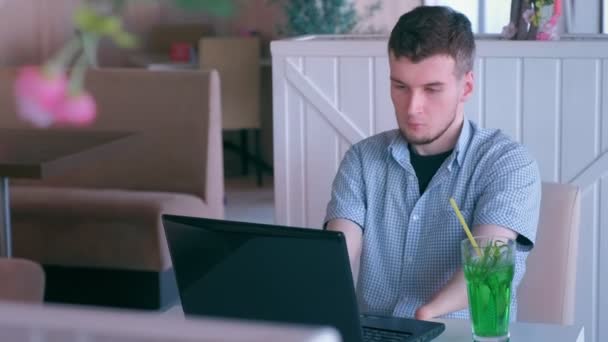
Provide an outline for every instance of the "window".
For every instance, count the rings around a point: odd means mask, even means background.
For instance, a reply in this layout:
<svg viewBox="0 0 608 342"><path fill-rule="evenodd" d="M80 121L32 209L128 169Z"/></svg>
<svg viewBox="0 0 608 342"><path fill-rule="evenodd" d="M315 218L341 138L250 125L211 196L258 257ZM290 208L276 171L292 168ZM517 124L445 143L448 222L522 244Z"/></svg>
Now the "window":
<svg viewBox="0 0 608 342"><path fill-rule="evenodd" d="M501 33L503 27L508 24L510 18L511 0L426 0L424 4L431 5L442 5L449 6L456 10L461 12L467 16L471 22L474 33Z"/></svg>
<svg viewBox="0 0 608 342"><path fill-rule="evenodd" d="M423 0L424 4L431 5L447 5L465 14L471 20L474 33L500 33L502 29L510 20L510 14L511 0ZM564 18L564 32L571 34L583 33L586 34L594 34L601 33L608 34L608 0L585 0L581 1L571 0L562 0L562 6Z"/></svg>

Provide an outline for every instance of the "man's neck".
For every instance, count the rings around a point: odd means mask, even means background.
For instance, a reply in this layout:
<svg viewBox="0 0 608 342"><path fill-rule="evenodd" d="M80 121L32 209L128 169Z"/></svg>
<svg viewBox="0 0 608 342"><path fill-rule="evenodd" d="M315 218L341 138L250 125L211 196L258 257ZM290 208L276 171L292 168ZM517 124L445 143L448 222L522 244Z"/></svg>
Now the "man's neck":
<svg viewBox="0 0 608 342"><path fill-rule="evenodd" d="M459 138L463 125L464 119L464 115L459 115L445 132L439 138L432 142L428 144L420 145L412 145L412 147L418 155L424 156L431 155L435 155L452 150L455 146Z"/></svg>

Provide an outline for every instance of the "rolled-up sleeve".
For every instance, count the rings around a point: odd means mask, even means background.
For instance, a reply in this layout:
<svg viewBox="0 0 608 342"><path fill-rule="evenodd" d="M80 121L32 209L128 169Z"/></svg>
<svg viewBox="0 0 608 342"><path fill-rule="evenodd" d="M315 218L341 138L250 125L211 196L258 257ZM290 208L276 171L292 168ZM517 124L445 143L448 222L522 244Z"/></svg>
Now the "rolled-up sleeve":
<svg viewBox="0 0 608 342"><path fill-rule="evenodd" d="M495 225L504 227L517 233L517 251L515 255L515 265L513 283L514 295L526 272L526 259L535 242L539 217L541 194L541 184L540 173L536 162L523 147L519 146L497 154L498 158L494 161L485 176L485 186L475 208L474 219L474 225ZM515 320L517 316L517 302L514 297L512 304L512 315L511 320Z"/></svg>
<svg viewBox="0 0 608 342"><path fill-rule="evenodd" d="M365 225L366 199L361 157L356 145L348 150L341 162L337 173L332 184L331 199L327 206L326 214L324 222L324 226L330 221L334 219L347 219L357 224L363 229Z"/></svg>
<svg viewBox="0 0 608 342"><path fill-rule="evenodd" d="M492 166L484 176L486 180L483 191L475 207L474 218L474 225L495 225L505 227L518 233L518 250L527 251L532 248L536 239L537 226L539 217L541 194L541 184L540 173L536 162L523 147L518 146L498 154L498 158L492 162Z"/></svg>

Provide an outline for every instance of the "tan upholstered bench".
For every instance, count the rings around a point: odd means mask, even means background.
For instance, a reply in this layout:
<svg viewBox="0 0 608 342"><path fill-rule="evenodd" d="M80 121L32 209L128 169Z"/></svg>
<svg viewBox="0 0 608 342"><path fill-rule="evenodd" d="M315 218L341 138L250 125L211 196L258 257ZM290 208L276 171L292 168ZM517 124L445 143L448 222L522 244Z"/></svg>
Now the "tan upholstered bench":
<svg viewBox="0 0 608 342"><path fill-rule="evenodd" d="M46 300L103 305L156 309L168 305L176 297L170 259L161 222L161 214L166 213L199 216L206 216L206 208L201 199L191 195L170 193L35 187L22 186L13 188L13 219L16 223L14 233L15 255L37 261L43 264L50 280L46 293ZM156 294L163 283L166 291Z"/></svg>
<svg viewBox="0 0 608 342"><path fill-rule="evenodd" d="M98 119L88 130L113 130L134 132L133 136L121 144L121 150L77 166L58 175L40 180L11 180L11 202L15 255L42 263L47 277L45 301L156 310L178 299L168 251L160 218L163 213L219 218L224 216L224 192L220 87L218 73L214 71L150 71L138 69L98 69L87 72L87 87L96 98L99 110ZM14 101L10 90L14 76L14 69L0 69L0 127L25 127L14 115Z"/></svg>

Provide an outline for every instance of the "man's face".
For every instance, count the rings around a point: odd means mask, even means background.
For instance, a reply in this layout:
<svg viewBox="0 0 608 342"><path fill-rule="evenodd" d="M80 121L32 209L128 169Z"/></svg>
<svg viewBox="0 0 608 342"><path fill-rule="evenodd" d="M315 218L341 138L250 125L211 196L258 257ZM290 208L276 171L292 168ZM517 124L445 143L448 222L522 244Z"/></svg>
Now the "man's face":
<svg viewBox="0 0 608 342"><path fill-rule="evenodd" d="M455 71L455 62L452 57L445 55L435 55L414 63L406 57L395 58L391 51L389 59L391 86L391 96L400 130L409 143L416 145L425 145L430 144L442 137L454 124L460 124L463 110L463 104L473 91L473 77L471 71L460 77Z"/></svg>

